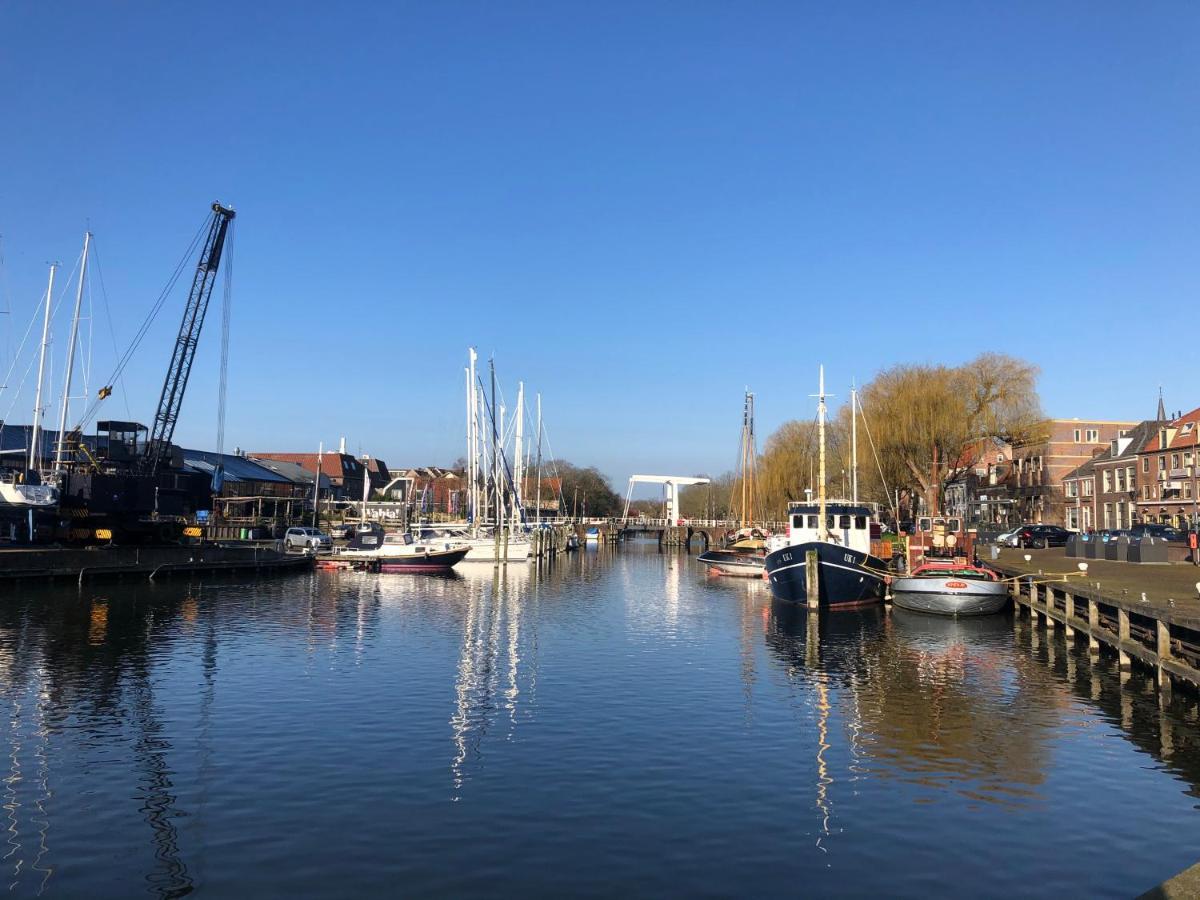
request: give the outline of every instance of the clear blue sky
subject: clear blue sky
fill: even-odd
[[[462,453],[462,368],[468,343],[495,357],[510,395],[518,378],[543,394],[549,432],[559,455],[622,479],[631,472],[715,473],[734,465],[743,386],[757,390],[762,436],[788,417],[810,418],[817,361],[825,361],[835,394],[898,361],[962,361],[986,349],[1022,355],[1041,365],[1043,403],[1050,415],[1137,419],[1152,414],[1160,382],[1170,408],[1196,406],[1200,91],[1196,47],[1200,7],[1186,2],[952,3],[470,3],[318,4],[8,3],[0,14],[0,83],[5,84],[0,164],[1,303],[12,304],[0,354],[16,342],[44,284],[46,259],[75,260],[85,225],[95,232],[120,347],[128,342],[214,198],[238,208],[227,447],[300,451],[339,438],[394,465],[447,463]],[[104,415],[151,420],[183,298],[176,294]],[[219,315],[210,317],[176,439],[194,447],[214,445]],[[111,367],[113,341],[99,331],[95,380]],[[23,398],[10,420],[29,420]]]

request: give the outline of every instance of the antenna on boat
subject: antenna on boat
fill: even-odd
[[[819,533],[822,541],[828,539],[827,515],[826,468],[826,441],[825,437],[826,415],[826,399],[824,383],[824,369],[822,364],[819,368],[818,421],[819,453],[818,458],[818,475]]]

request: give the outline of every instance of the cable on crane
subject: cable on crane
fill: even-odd
[[[188,263],[209,227],[210,216],[206,215],[204,220],[186,249],[171,276],[129,345],[106,382],[81,418],[81,423],[91,419],[100,403],[112,393],[112,387],[120,378],[123,372],[142,342]],[[82,423],[76,429],[82,431]]]

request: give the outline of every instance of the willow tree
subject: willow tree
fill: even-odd
[[[986,353],[961,366],[900,365],[881,373],[862,389],[862,413],[872,435],[885,480],[891,480],[891,486],[915,491],[931,506],[938,505],[942,486],[975,462],[970,448],[991,438],[1015,443],[1030,437],[1044,420],[1036,390],[1037,368],[1028,362],[1000,354]]]
[[[817,463],[817,429],[815,423],[792,420],[782,424],[767,440],[757,466],[759,487],[767,518],[781,519],[785,516],[788,502],[803,499],[805,488],[815,488],[815,471]]]

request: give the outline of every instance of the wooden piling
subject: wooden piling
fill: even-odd
[[[806,588],[807,606],[811,609],[819,609],[819,558],[816,550],[809,550],[806,554]]]

